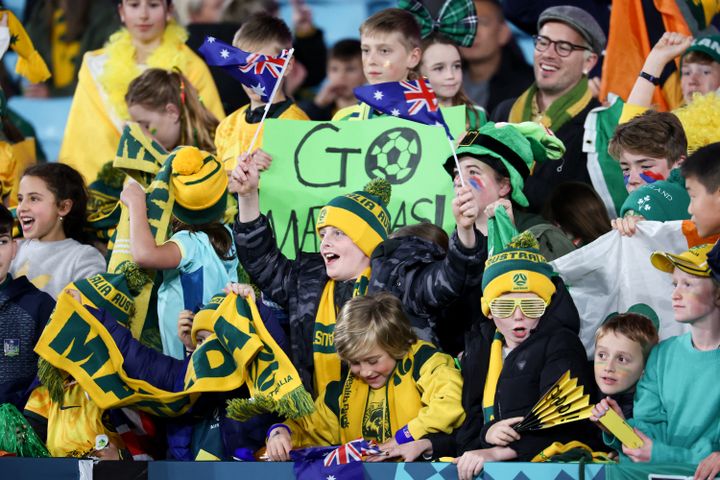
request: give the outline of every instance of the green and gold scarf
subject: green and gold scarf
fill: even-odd
[[[122,170],[146,188],[147,214],[152,235],[158,245],[163,243],[168,239],[174,199],[169,184],[172,167],[171,162],[164,162],[169,155],[162,147],[146,136],[138,124],[130,122],[124,129],[119,145],[114,167]],[[138,292],[134,297],[135,315],[130,327],[133,336],[149,346],[161,350],[161,343],[158,325],[156,302],[160,280],[154,271],[144,270],[149,281]],[[130,248],[130,229],[129,212],[126,206],[120,205],[121,210],[120,217],[115,234],[109,246],[110,250],[108,266],[108,272],[120,272],[127,264],[134,264]]]
[[[584,75],[580,82],[576,85],[567,93],[553,102],[545,112],[539,122],[546,127],[556,132],[566,123],[581,112],[589,104],[592,99],[592,95],[588,85],[587,77]],[[510,112],[508,121],[511,123],[517,123],[533,120],[532,109],[538,90],[537,83],[533,83],[514,103]]]
[[[340,380],[341,372],[341,363],[334,346],[334,330],[339,309],[335,304],[334,298],[335,286],[335,281],[331,279],[327,282],[323,291],[315,320],[315,325],[313,335],[313,347],[314,381],[315,395],[319,395],[325,387],[331,382]],[[353,290],[353,297],[366,295],[371,273],[369,266],[356,280]]]
[[[161,416],[177,416],[187,411],[201,393],[232,391],[246,383],[251,394],[251,399],[236,399],[229,402],[228,413],[231,417],[242,420],[257,413],[274,412],[288,418],[296,418],[311,413],[314,407],[311,397],[303,388],[299,375],[286,355],[273,340],[265,327],[254,303],[232,294],[215,296],[207,307],[197,315],[211,315],[215,331],[192,355],[185,374],[182,391],[173,392],[162,389],[141,378],[132,378],[125,371],[123,354],[104,325],[70,295],[64,292],[59,295],[56,307],[35,348],[40,357],[54,367],[73,376],[101,409],[106,409],[130,406]],[[113,295],[113,289],[118,290],[117,285],[106,285],[99,276],[88,280],[96,291],[103,292],[103,297]]]

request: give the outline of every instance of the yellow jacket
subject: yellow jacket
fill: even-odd
[[[85,53],[79,75],[78,84],[73,99],[58,160],[75,168],[82,174],[88,184],[95,180],[98,173],[103,164],[114,159],[124,124],[128,119],[120,118],[108,101],[106,93],[102,91],[98,80],[108,56],[103,49]],[[197,90],[205,106],[220,120],[225,116],[216,86],[206,65],[190,48],[183,44],[180,48],[185,61],[183,72]]]
[[[223,164],[226,170],[230,170],[235,167],[237,157],[248,150],[253,137],[260,123],[247,123],[246,118],[246,112],[249,107],[248,104],[233,112],[218,125],[215,137],[215,143],[217,151],[217,157]],[[291,103],[287,108],[281,110],[280,115],[269,113],[267,118],[275,118],[291,120],[309,120],[308,116],[295,103]],[[254,148],[262,148],[264,125],[256,141]]]
[[[463,379],[450,356],[441,352],[428,342],[418,340],[404,358],[399,360],[385,387],[388,415],[390,422],[390,431],[394,433],[406,426],[413,438],[418,440],[431,433],[441,432],[449,433],[463,423],[465,416],[461,401]],[[369,393],[369,385],[349,373],[339,382],[330,383],[324,393],[316,399],[314,413],[294,421],[289,420],[285,423],[291,428],[294,447],[342,444],[362,437],[362,425]]]

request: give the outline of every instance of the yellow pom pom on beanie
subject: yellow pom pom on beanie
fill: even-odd
[[[177,147],[171,154],[166,161],[172,162],[171,183],[175,200],[172,213],[183,223],[194,225],[208,223],[222,219],[227,203],[227,189],[228,181],[227,176],[221,164],[209,153],[202,151],[195,147]]]

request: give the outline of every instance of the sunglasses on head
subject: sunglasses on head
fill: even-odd
[[[502,319],[510,317],[515,311],[519,307],[524,315],[529,318],[536,319],[541,317],[545,312],[547,304],[542,298],[496,298],[491,301],[489,305],[491,313],[493,317]]]

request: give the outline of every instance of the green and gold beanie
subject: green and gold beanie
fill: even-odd
[[[175,202],[173,206],[173,213],[181,222],[191,225],[196,225],[208,223],[222,219],[226,208],[228,183],[227,176],[220,162],[216,160],[214,156],[195,147],[184,146],[176,148],[171,154],[166,161],[172,162],[172,172],[170,181],[172,185]]]
[[[518,236],[501,252],[490,257],[486,262],[482,282],[483,295],[481,299],[481,307],[484,315],[488,315],[490,311],[489,306],[491,301],[506,293],[535,293],[549,304],[552,296],[557,290],[551,278],[553,271],[544,256],[540,254],[537,240],[527,231]]]
[[[332,226],[342,230],[369,258],[378,245],[388,238],[390,227],[390,217],[386,207],[390,199],[390,185],[385,179],[375,179],[368,183],[363,190],[337,197],[324,206],[320,212],[316,225],[318,235],[321,228],[327,226]]]
[[[465,156],[473,157],[487,164],[502,175],[509,177],[512,189],[511,197],[519,206],[528,207],[528,201],[523,192],[525,178],[532,174],[536,164],[561,158],[565,151],[564,144],[547,128],[533,122],[524,122],[515,124],[487,122],[479,130],[469,131],[461,141],[456,151],[458,158]],[[454,156],[449,156],[444,165],[445,169],[452,177],[455,167]]]

